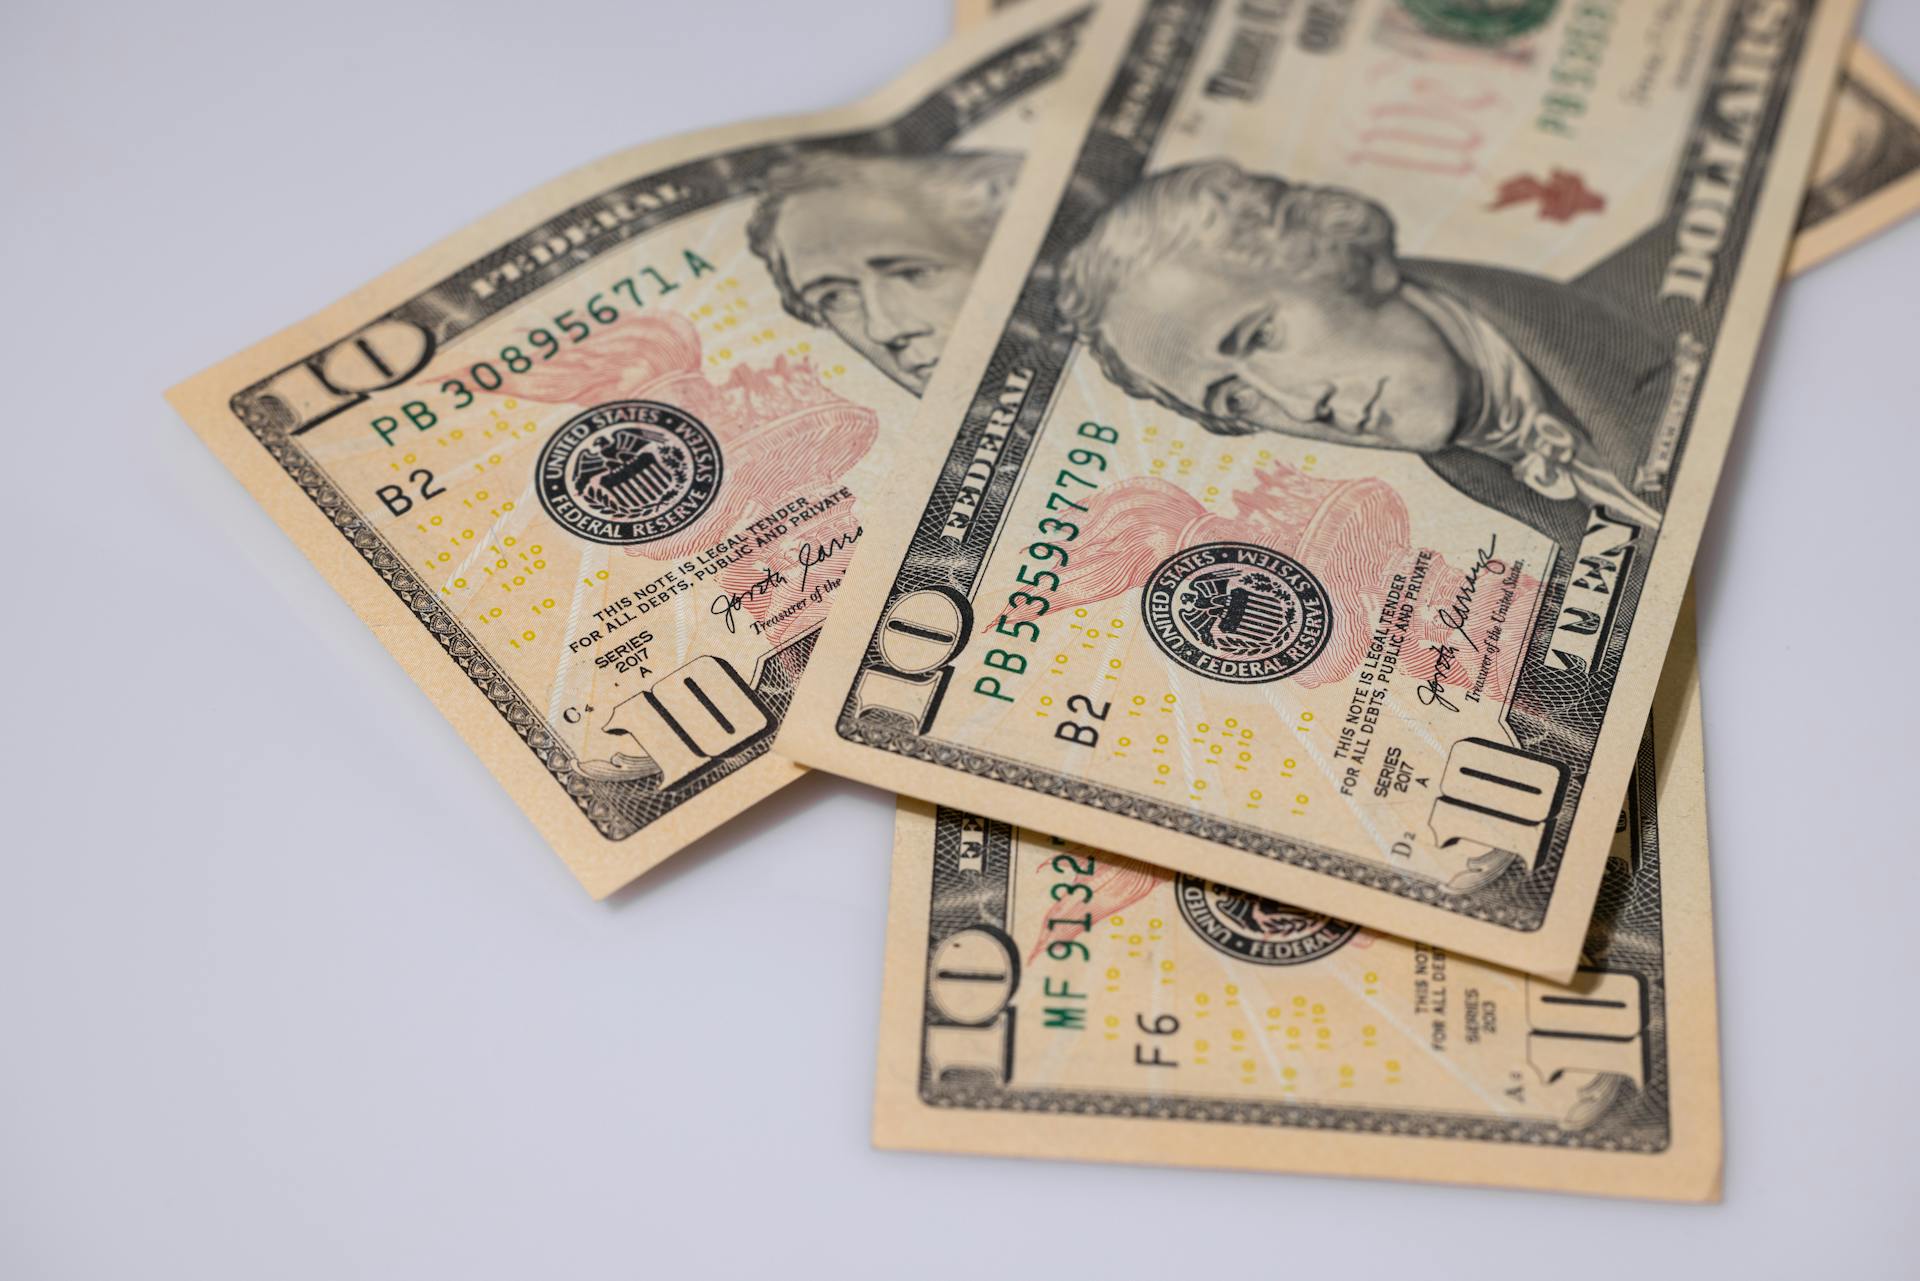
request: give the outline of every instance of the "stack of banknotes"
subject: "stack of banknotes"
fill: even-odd
[[[1853,36],[1858,0],[1028,0],[967,12],[949,44],[858,106],[645,144],[556,180],[169,394],[174,404],[414,676],[594,897],[605,896],[814,767],[899,792],[874,1127],[882,1146],[1448,1180],[1676,1199],[1715,1198],[1723,1148],[1699,694],[1687,590],[1692,558],[1780,284],[1920,206],[1920,98]]]

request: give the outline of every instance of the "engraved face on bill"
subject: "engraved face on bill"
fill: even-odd
[[[1639,753],[1575,976],[1568,986],[1378,933],[1322,914],[952,809],[903,800],[898,817],[874,1136],[884,1147],[1383,1176],[1690,1200],[1717,1199],[1721,1156],[1718,1057],[1697,692],[1690,641],[1682,637]]]
[[[593,893],[604,895],[800,772],[768,750],[890,466],[885,435],[904,426],[935,368],[1018,167],[1042,97],[1074,50],[1084,14],[1067,4],[1034,6],[956,43],[864,105],[776,127],[743,126],[627,152],[561,180],[462,233],[331,309],[176,389],[171,398],[428,689]]]
[[[1720,5],[1448,6],[1385,0],[1340,9],[1154,0],[1111,20],[1123,48],[1058,91],[1052,123],[1077,134],[1038,150],[915,427],[911,480],[891,491],[779,744],[796,758],[1044,831],[1062,831],[1188,873],[1539,973],[1564,977],[1576,959],[1661,656],[1792,225],[1852,8],[1791,0]],[[1677,41],[1702,51],[1682,69],[1668,62]],[[1568,60],[1581,62],[1582,89],[1566,92]]]

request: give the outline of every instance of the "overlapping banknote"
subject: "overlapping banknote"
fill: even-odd
[[[1224,886],[946,807],[902,801],[896,831],[874,1127],[880,1146],[1456,1181],[1694,1201],[1718,1198],[1722,1149],[1714,969],[1698,695],[1690,615],[1679,630],[1606,861],[1601,894],[1572,983],[1560,985]]]
[[[407,667],[592,893],[605,895],[801,773],[769,750],[868,516],[1013,181],[1042,96],[1074,49],[1085,7],[1043,2],[953,43],[865,103],[838,112],[734,127],[637,148],[574,173],[498,211],[322,312],[172,390],[169,398]]]
[[[1049,105],[1047,123],[933,383],[778,741],[796,759],[1511,967],[1565,980],[1575,968],[1701,525],[1783,263],[1855,11],[1845,0],[1741,0],[1733,4],[1491,5],[1400,0],[1332,7],[1157,0],[1105,6]]]
[[[1786,238],[1852,9],[1846,3],[1518,4],[1375,0],[1340,5],[1026,2],[850,109],[653,143],[574,173],[483,220],[325,311],[173,390],[171,399],[422,684],[593,894],[608,893],[801,772],[772,750],[837,600],[857,598],[792,744],[803,756],[958,808],[904,811],[897,859],[878,1135],[891,1144],[1411,1175],[1673,1196],[1705,1195],[1720,1146],[1705,850],[1690,646],[1644,732],[1645,696]],[[1806,201],[1792,263],[1807,266],[1906,214],[1920,199],[1920,110],[1897,76],[1856,51]],[[1182,387],[1195,335],[1204,361],[1240,360],[1245,385]],[[1452,387],[1456,422],[1422,409]]]
[[[1562,987],[1236,890],[942,807],[901,802],[890,912],[874,1136],[880,1146],[1450,1180],[1688,1200],[1717,1199],[1721,1153],[1717,1038],[1692,619],[1679,629],[1617,829],[1574,984]],[[1853,51],[1790,260],[1798,271],[1912,212],[1919,161],[1912,93],[1868,50]]]
[[[1872,50],[1857,44],[1849,57],[1819,149],[1789,261],[1789,275],[1805,270],[1920,211],[1920,94]]]
[[[1557,985],[1220,885],[952,809],[902,800],[897,830],[875,1118],[880,1146],[1462,1181],[1684,1200],[1717,1199],[1721,1154],[1718,1060],[1698,703],[1690,609],[1677,632],[1617,827],[1573,984]],[[1796,272],[1909,214],[1920,199],[1915,96],[1871,51],[1853,50],[1790,257]]]

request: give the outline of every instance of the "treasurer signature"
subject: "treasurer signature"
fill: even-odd
[[[775,587],[788,582],[787,575],[769,564],[760,577],[744,589],[715,597],[710,606],[710,613],[723,617],[729,634],[737,632],[736,613],[753,599],[771,594]],[[801,571],[794,590],[805,589],[812,569],[824,563],[859,540],[864,531],[863,527],[856,527],[851,533],[837,535],[816,546],[810,542],[802,543],[795,552],[795,560]]]
[[[1450,602],[1436,611],[1435,617],[1445,627],[1458,634],[1468,649],[1479,652],[1479,647],[1465,629],[1484,573],[1490,572],[1497,576],[1506,574],[1507,562],[1496,557],[1497,534],[1490,534],[1486,546],[1476,550],[1474,564],[1468,569],[1460,586],[1456,589]],[[1424,706],[1437,706],[1456,713],[1460,709],[1446,694],[1445,677],[1455,669],[1459,650],[1457,645],[1445,644],[1435,647],[1435,661],[1432,677],[1417,689],[1417,699]]]

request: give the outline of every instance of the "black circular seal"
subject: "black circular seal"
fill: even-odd
[[[721,484],[722,458],[716,437],[702,422],[679,408],[651,400],[612,401],[581,413],[560,427],[543,447],[535,470],[542,505],[552,519],[577,536],[602,544],[629,545],[657,540],[687,527],[710,506]]]
[[[1143,616],[1152,639],[1174,662],[1200,675],[1230,683],[1262,683],[1284,678],[1310,664],[1324,649],[1332,628],[1330,600],[1320,581],[1300,563],[1281,553],[1249,543],[1217,542],[1190,547],[1162,562],[1148,579],[1142,597]]]
[[[1338,950],[1357,934],[1360,927],[1182,873],[1176,880],[1176,895],[1180,912],[1191,928],[1217,950],[1254,963],[1268,965],[1295,965],[1311,962]]]

